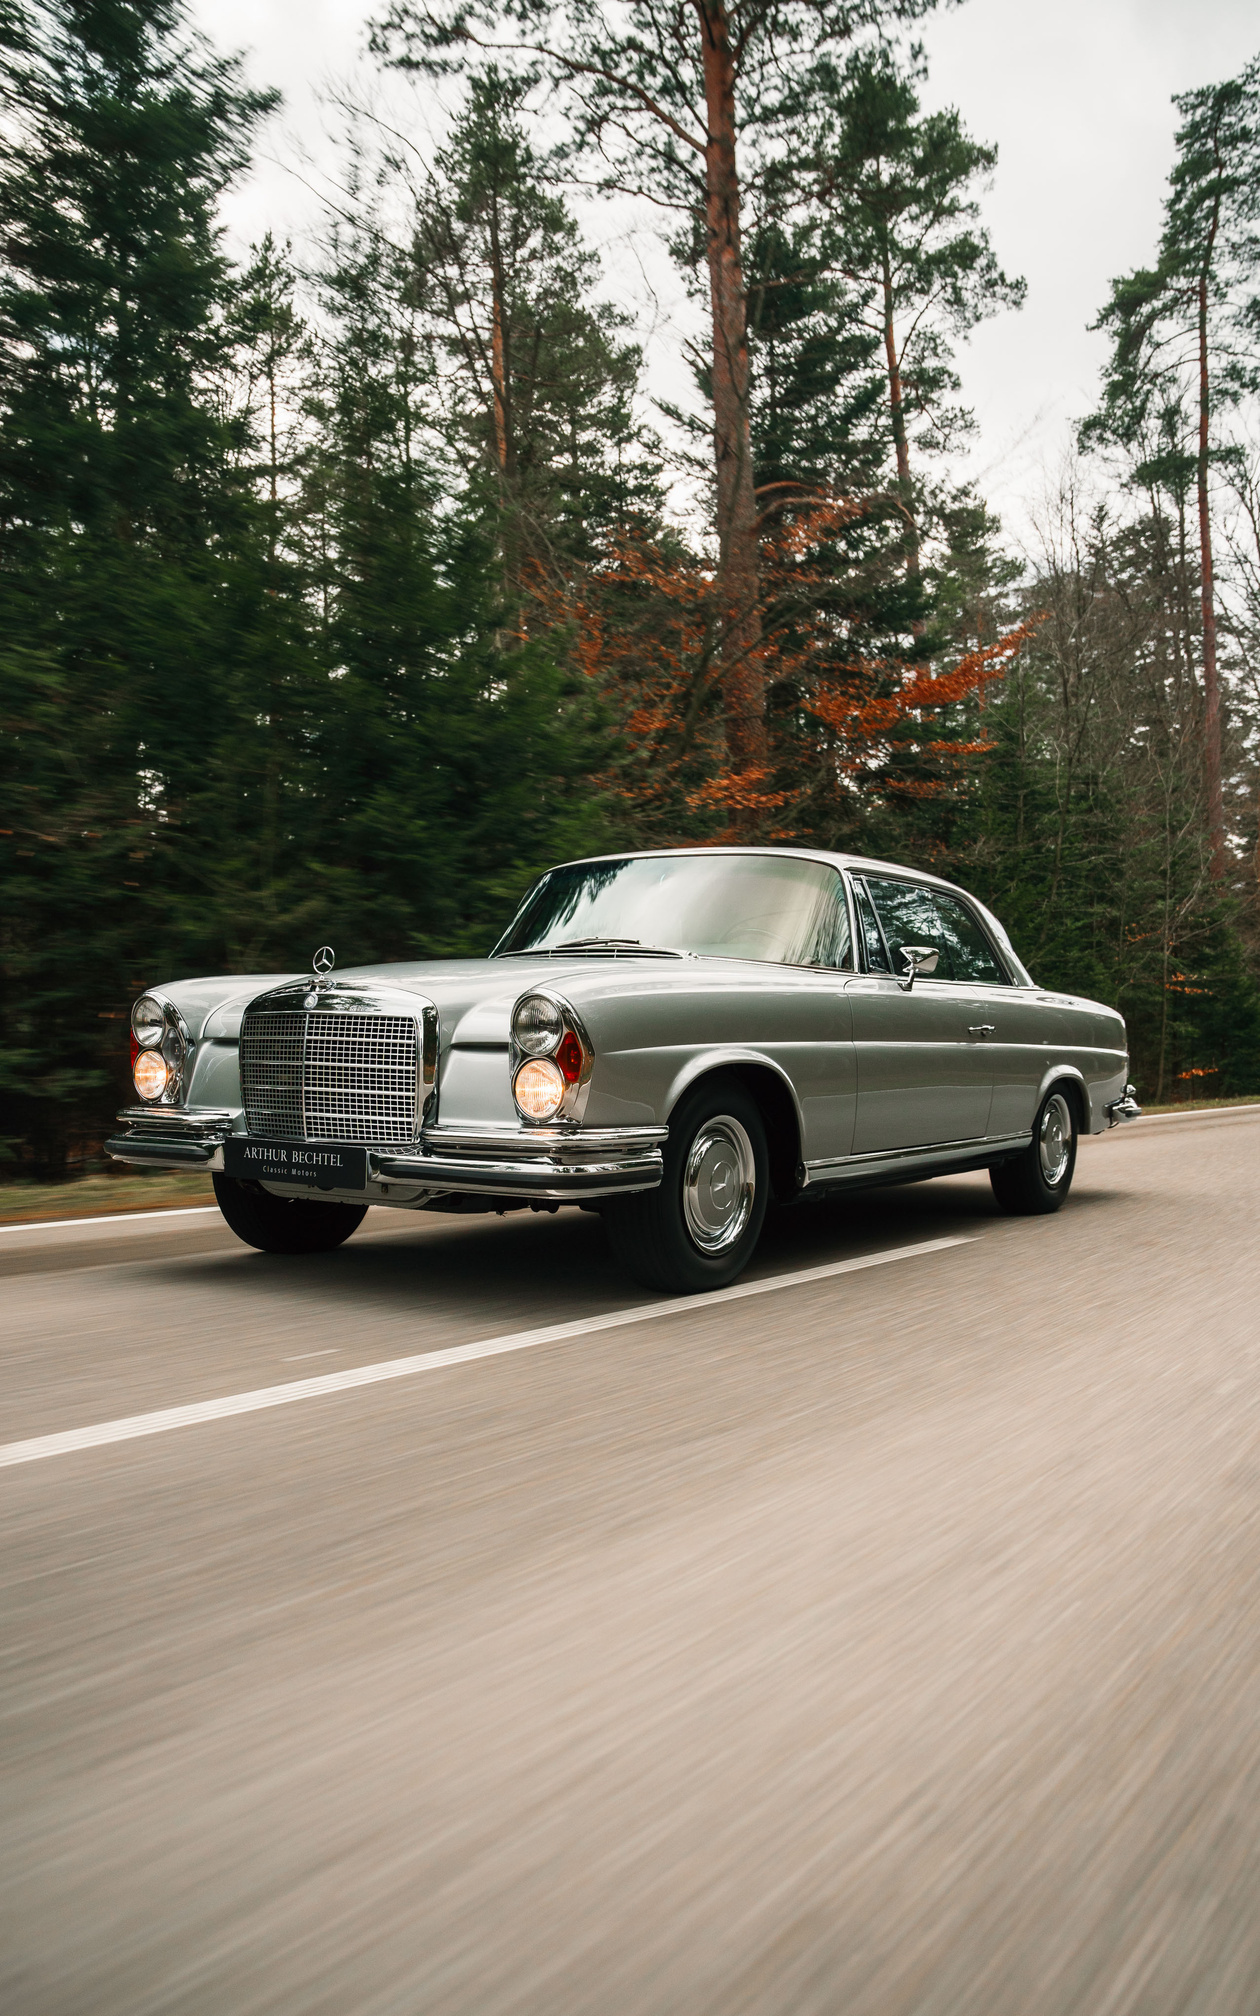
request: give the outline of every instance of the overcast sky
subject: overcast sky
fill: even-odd
[[[960,357],[965,397],[980,424],[969,470],[1015,534],[1096,387],[1102,340],[1086,332],[1115,275],[1151,258],[1176,124],[1170,94],[1232,75],[1260,48],[1260,11],[1253,0],[967,0],[939,14],[920,31],[929,57],[928,104],[957,106],[974,135],[999,147],[999,165],[984,208],[1000,261],[1029,282],[1026,307],[982,327]],[[359,0],[195,0],[194,15],[219,47],[245,50],[253,80],[280,86],[286,106],[265,139],[257,168],[228,206],[233,235],[244,242],[267,228],[302,239],[322,215],[318,190],[335,165],[319,95],[349,79],[364,80],[363,39],[372,6]],[[609,292],[633,308],[647,341],[650,386],[661,396],[685,400],[689,389],[679,350],[692,315],[645,218],[607,207],[587,210],[583,223],[603,254]],[[441,109],[418,99],[407,103],[417,145],[431,145]]]

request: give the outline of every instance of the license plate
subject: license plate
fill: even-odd
[[[367,1152],[364,1147],[311,1144],[236,1137],[230,1137],[223,1143],[224,1173],[238,1179],[277,1182],[324,1190],[362,1190],[366,1188]]]

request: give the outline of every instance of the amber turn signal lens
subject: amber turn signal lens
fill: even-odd
[[[565,1079],[555,1061],[549,1058],[536,1058],[525,1062],[516,1073],[513,1085],[514,1096],[519,1109],[527,1117],[538,1120],[550,1119],[560,1108],[566,1089]]]
[[[142,1050],[136,1058],[133,1068],[133,1078],[137,1092],[143,1100],[152,1100],[160,1097],[167,1087],[169,1076],[167,1063],[159,1052],[152,1050]]]

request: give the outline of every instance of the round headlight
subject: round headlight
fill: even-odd
[[[547,1058],[534,1058],[522,1064],[516,1074],[513,1085],[514,1097],[519,1108],[526,1117],[537,1120],[549,1119],[560,1109],[566,1090],[565,1079],[556,1063]]]
[[[524,1055],[531,1057],[546,1055],[555,1051],[565,1031],[561,1013],[553,1002],[541,995],[526,996],[518,1005],[513,1016],[513,1035],[517,1046]]]
[[[152,997],[142,997],[134,1004],[131,1016],[131,1028],[138,1044],[143,1048],[157,1045],[161,1041],[165,1026],[164,1012],[160,1003]]]
[[[160,1053],[152,1049],[143,1049],[138,1053],[133,1066],[133,1080],[137,1091],[141,1098],[147,1100],[158,1099],[167,1088],[169,1076],[167,1063]]]

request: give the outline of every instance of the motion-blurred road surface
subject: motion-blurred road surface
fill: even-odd
[[[1147,1121],[1082,1145],[1074,1194],[1057,1218],[1003,1220],[976,1175],[782,1215],[752,1270],[763,1279],[954,1236],[968,1243],[283,1405],[0,1468],[0,2009],[8,2016],[963,2016],[1253,2016],[1260,2004],[1260,1111]],[[652,1303],[613,1272],[594,1216],[448,1219],[376,1212],[338,1254],[293,1260],[254,1255],[207,1214],[1,1235],[3,1444]]]

